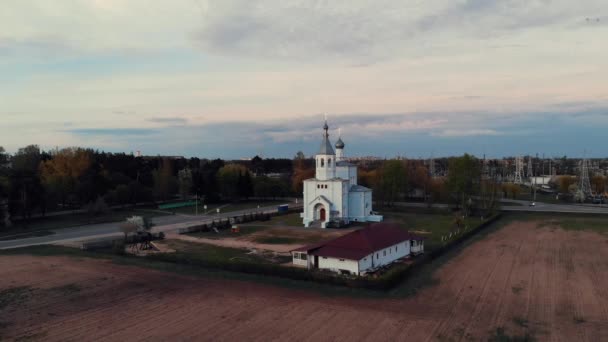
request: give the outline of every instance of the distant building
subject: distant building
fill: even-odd
[[[376,270],[408,256],[423,253],[424,249],[424,238],[410,233],[394,224],[378,223],[356,231],[352,232],[328,242],[302,247],[292,251],[293,263],[300,266],[304,266],[310,269],[323,269],[344,274],[362,275]]]
[[[328,125],[325,121],[323,138],[320,149],[315,157],[316,171],[315,178],[304,180],[303,185],[304,210],[301,215],[305,228],[318,223],[322,228],[326,228],[331,222],[347,224],[351,221],[367,222],[365,221],[377,222],[382,221],[383,217],[375,214],[372,209],[372,190],[357,184],[357,166],[344,160],[343,152],[345,145],[340,136],[335,145],[335,153],[329,140]]]

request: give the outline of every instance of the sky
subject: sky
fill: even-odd
[[[325,114],[328,119],[331,140],[343,136],[346,156],[364,156],[425,158],[469,153],[491,157],[534,154],[553,156],[608,156],[605,149],[608,126],[608,2],[604,0],[500,0],[414,0],[402,1],[370,0],[178,0],[172,1],[150,0],[5,0],[0,9],[0,145],[10,152],[29,144],[38,144],[44,149],[79,146],[114,152],[193,156],[211,158],[292,157],[300,150],[312,156],[319,148]]]

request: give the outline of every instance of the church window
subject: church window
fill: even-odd
[[[331,161],[332,161],[330,157],[328,160],[328,167],[331,167]]]
[[[321,167],[324,167],[324,158],[321,158]]]

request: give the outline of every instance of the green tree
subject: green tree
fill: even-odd
[[[154,192],[157,199],[163,200],[167,200],[172,195],[176,192],[177,185],[177,181],[173,174],[173,166],[170,159],[166,158],[163,158],[159,169],[153,171],[154,187]]]
[[[28,219],[32,214],[35,208],[41,205],[43,197],[43,191],[38,171],[41,159],[40,148],[36,145],[30,145],[19,149],[17,153],[11,158],[12,168],[10,175],[10,183],[9,206],[11,212],[14,216],[19,215],[24,219]]]
[[[10,226],[10,217],[8,207],[9,183],[8,155],[2,146],[0,146],[0,226]]]
[[[192,173],[190,169],[186,168],[181,170],[178,173],[178,180],[179,192],[182,199],[185,199],[189,197],[192,191],[193,183]]]
[[[392,206],[394,202],[401,198],[403,194],[407,192],[408,182],[408,175],[405,161],[401,160],[389,160],[384,162],[378,173],[378,182],[377,180],[378,187],[374,190],[379,190],[379,198],[385,205]]]
[[[221,168],[218,172],[217,176],[221,195],[225,198],[232,201],[238,200],[240,196],[239,185],[239,180],[240,178],[242,183],[242,175],[249,172],[245,166],[238,164],[228,164]]]
[[[465,216],[468,215],[472,201],[472,197],[479,194],[480,186],[481,169],[479,161],[474,157],[465,153],[462,157],[456,157],[450,159],[448,168],[447,187],[456,205],[463,209]]]

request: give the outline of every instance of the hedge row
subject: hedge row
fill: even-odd
[[[327,284],[356,288],[360,288],[376,290],[384,290],[389,289],[399,283],[403,278],[404,274],[409,273],[409,267],[405,264],[401,264],[397,265],[381,276],[377,278],[338,275],[330,271],[316,270],[313,271],[301,268],[291,267],[287,267],[276,264],[268,264],[245,261],[214,260],[204,259],[185,253],[175,252],[177,253],[166,253],[150,255],[146,257],[152,259],[159,261],[196,266],[221,270],[269,276],[273,276],[302,281],[312,281]]]

